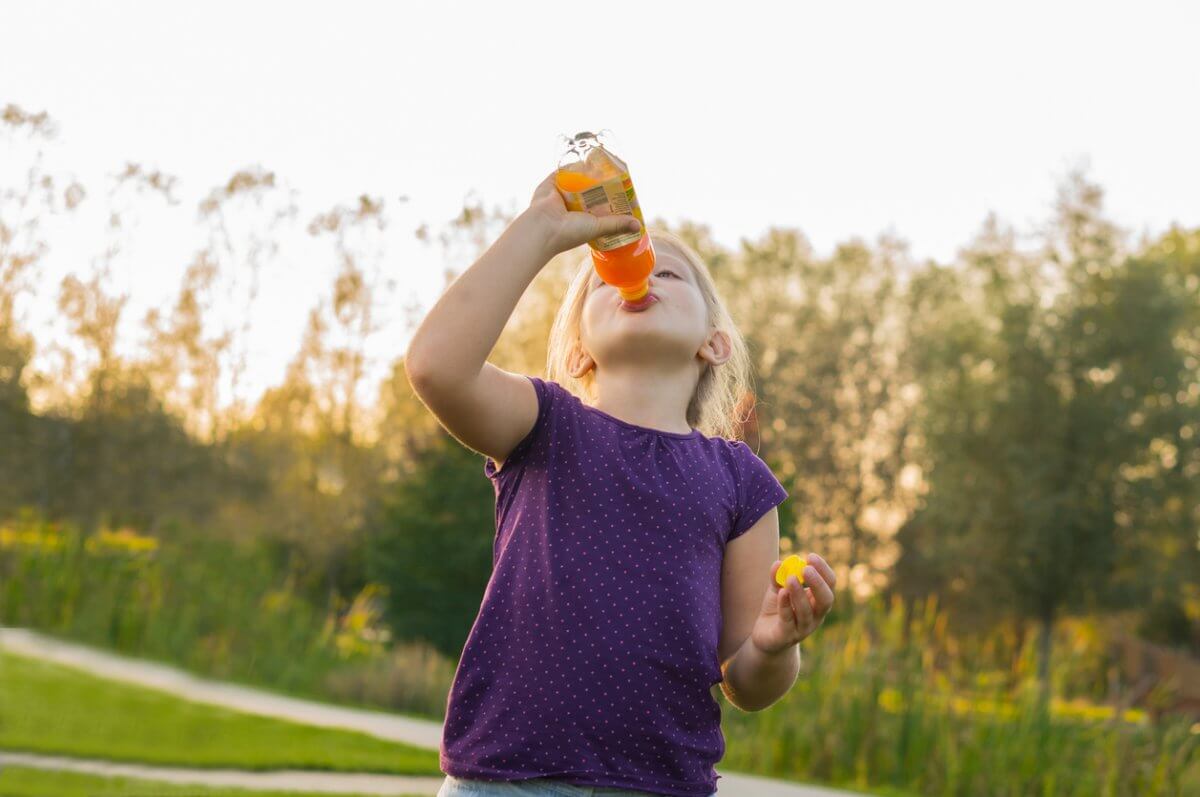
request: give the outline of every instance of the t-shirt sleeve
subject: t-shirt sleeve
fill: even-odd
[[[557,403],[558,393],[556,384],[535,376],[525,375],[534,387],[538,404],[537,416],[533,426],[524,438],[520,440],[498,468],[494,460],[489,456],[485,457],[484,472],[489,479],[495,480],[506,477],[510,473],[522,469],[531,455],[547,436],[550,418]]]
[[[732,540],[744,533],[772,508],[783,502],[789,494],[776,477],[768,465],[743,441],[735,441],[734,448],[737,488],[737,505],[732,528],[726,542]]]

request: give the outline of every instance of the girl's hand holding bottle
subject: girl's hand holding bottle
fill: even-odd
[[[809,554],[803,574],[804,585],[793,575],[788,576],[784,588],[777,587],[776,575],[783,562],[777,560],[772,567],[770,581],[760,614],[751,632],[751,641],[763,653],[771,655],[785,651],[813,633],[821,624],[833,605],[836,577],[828,563],[817,554]]]
[[[599,216],[583,211],[572,211],[568,209],[555,183],[556,168],[536,187],[529,205],[524,214],[535,224],[539,226],[551,257],[573,249],[601,236],[632,232],[642,229],[640,222],[632,215]]]

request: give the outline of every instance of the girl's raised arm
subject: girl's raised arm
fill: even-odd
[[[522,375],[510,373],[486,362],[523,292],[551,258],[599,236],[634,229],[641,226],[632,215],[597,217],[588,213],[568,211],[554,184],[553,171],[536,189],[529,207],[513,221],[487,251],[449,286],[417,328],[405,354],[404,367],[415,392],[449,432],[468,447],[493,458],[499,465],[532,428],[537,418],[537,398],[532,384]]]

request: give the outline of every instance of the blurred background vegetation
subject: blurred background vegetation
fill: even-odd
[[[1057,184],[1050,214],[1029,237],[991,215],[951,262],[917,261],[896,237],[848,241],[819,257],[798,228],[775,228],[728,251],[700,223],[652,224],[679,233],[703,255],[751,346],[759,386],[745,436],[791,492],[780,513],[784,552],[818,550],[837,568],[842,595],[822,630],[802,646],[804,665],[795,691],[767,711],[746,715],[724,704],[730,768],[919,794],[1172,794],[1200,788],[1196,753],[1200,724],[1200,229],[1179,228],[1134,242],[1105,215],[1102,189],[1076,168]],[[172,177],[131,164],[107,186],[88,186],[51,172],[31,156],[14,183],[0,186],[0,620],[273,689],[438,718],[491,569],[494,496],[480,457],[452,440],[410,391],[399,353],[373,401],[363,401],[365,343],[376,332],[380,261],[371,236],[390,222],[387,202],[367,195],[304,220],[274,173],[251,168],[222,179],[194,212],[209,241],[189,263],[175,300],[138,320],[147,342],[138,356],[121,353],[117,334],[128,297],[110,288],[120,243],[56,285],[40,269],[52,241],[48,223],[116,193],[173,208]],[[222,280],[237,271],[252,292],[272,289],[252,279],[283,237],[295,232],[329,239],[338,274],[314,308],[282,382],[256,397],[241,397],[247,316],[215,332],[205,320],[223,300]],[[491,360],[513,371],[541,375],[546,335],[579,251],[551,262],[523,298]],[[464,269],[510,219],[480,202],[420,238]],[[39,332],[22,324],[20,303],[32,295],[53,298],[76,343],[34,369]],[[39,146],[55,137],[54,119],[9,104],[0,114],[0,136]],[[125,209],[111,211],[113,241],[132,234]]]

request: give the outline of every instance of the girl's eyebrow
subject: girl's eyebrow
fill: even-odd
[[[682,275],[681,278],[688,282],[695,284],[697,282],[691,268],[683,267],[678,267],[669,262],[664,264],[660,267],[656,265],[656,271],[660,268],[665,268],[674,271],[678,274]]]

